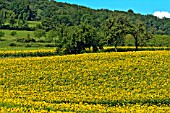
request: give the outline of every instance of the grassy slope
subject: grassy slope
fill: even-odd
[[[42,23],[38,21],[28,21],[28,23],[29,25],[27,26],[32,27],[37,27],[35,26]]]
[[[29,31],[19,30],[2,30],[5,34],[4,38],[3,36],[2,39],[4,41],[0,41],[0,48],[4,48],[9,47],[9,44],[16,40],[18,38],[26,38],[28,34],[32,37],[34,37],[33,31]],[[17,35],[13,36],[10,35],[12,31],[16,31]]]
[[[0,41],[0,48],[9,48],[9,44],[13,42],[18,38],[26,38],[29,33],[30,37],[34,37],[34,31],[30,31],[20,30],[5,30],[1,29],[1,32],[2,30],[5,34],[4,38],[3,36],[2,39],[4,41]],[[28,21],[28,23],[29,25],[27,26],[32,27],[36,27],[36,25],[41,23],[42,22],[34,21]],[[12,32],[15,31],[17,32],[17,35],[15,36],[11,36],[11,32]]]

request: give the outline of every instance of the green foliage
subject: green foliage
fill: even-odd
[[[145,34],[146,28],[145,24],[141,21],[140,20],[136,20],[134,24],[132,25],[130,33],[132,34],[135,40],[136,52],[138,50],[138,46],[144,41],[146,37]]]
[[[156,33],[163,34],[170,34],[169,25],[170,27],[170,22],[168,18],[160,19],[157,18],[152,15],[147,15],[135,14],[133,10],[129,9],[127,12],[121,11],[111,11],[107,9],[94,10],[83,6],[73,5],[65,3],[58,2],[52,1],[54,2],[50,2],[47,0],[9,0],[7,1],[2,1],[0,4],[0,28],[17,29],[23,29],[27,30],[32,28],[36,26],[32,25],[30,27],[28,23],[32,21],[41,21],[42,23],[42,28],[47,31],[51,30],[55,30],[59,24],[63,24],[71,26],[78,25],[82,22],[84,22],[93,26],[94,27],[99,28],[101,29],[104,21],[109,18],[113,15],[117,16],[121,16],[123,14],[127,16],[132,23],[138,19],[147,25],[147,27],[152,27],[157,28]],[[9,24],[4,24],[4,23],[8,23]]]
[[[17,32],[16,31],[12,31],[10,35],[12,36],[16,36],[17,34]]]
[[[48,42],[52,42],[57,39],[58,35],[57,36],[57,31],[51,30],[48,32],[47,33],[46,39]]]
[[[125,37],[124,41],[124,45],[127,46],[135,46],[135,41],[134,37],[130,34],[127,34]]]
[[[149,39],[146,43],[147,46],[165,46],[170,47],[170,36],[166,35],[156,35],[151,39]]]
[[[97,51],[98,49],[98,44],[99,40],[97,40],[96,35],[97,37],[96,30],[96,29],[88,24],[82,23],[80,25],[76,26],[65,27],[62,25],[63,27],[61,28],[64,28],[59,30],[60,32],[58,40],[57,39],[56,44],[58,48],[58,50],[59,52],[64,50],[64,53],[68,54],[71,53],[77,54],[78,53],[82,53],[80,52],[86,49],[84,48],[88,48],[93,47],[93,51]]]
[[[117,51],[117,48],[116,48],[119,42],[120,44],[121,42],[123,39],[122,39],[129,31],[130,23],[126,16],[124,15],[120,15],[122,16],[115,16],[112,18],[108,18],[110,19],[106,20],[104,28],[105,34],[107,40],[109,45],[113,43],[115,46],[115,51]]]
[[[28,32],[27,37],[24,41],[25,41],[25,43],[35,42],[37,41],[33,38],[31,38],[29,33]]]
[[[168,46],[169,38],[162,38],[154,37],[152,40],[153,34],[166,35],[170,35],[170,19],[166,18],[160,19],[151,15],[145,15],[137,14],[132,10],[130,9],[126,12],[117,10],[113,11],[106,9],[94,10],[83,6],[73,5],[65,3],[62,3],[51,0],[9,0],[5,1],[1,0],[0,3],[0,29],[21,30],[16,32],[18,35],[7,33],[5,31],[5,41],[1,42],[1,45],[9,45],[12,41],[17,41],[17,45],[25,46],[24,42],[28,46],[32,45],[26,43],[37,42],[36,46],[41,45],[50,46],[54,46],[55,42],[59,51],[66,51],[66,53],[81,53],[86,48],[93,48],[93,51],[98,51],[98,49],[103,49],[103,46],[108,46],[115,45],[115,51],[117,51],[116,47],[122,45],[127,45],[131,46],[135,45],[137,50],[138,46],[149,46],[147,45],[156,46]],[[28,39],[27,32],[31,33]],[[126,34],[132,34],[134,39],[129,35]],[[22,31],[26,29],[28,31]]]
[[[0,28],[4,25],[5,21],[5,19],[4,15],[5,11],[4,10],[0,10]]]
[[[10,46],[17,46],[17,44],[13,42],[8,45]]]
[[[36,29],[34,32],[34,36],[38,38],[45,37],[46,37],[46,33],[45,30],[41,29]]]
[[[0,31],[0,37],[4,37],[5,33],[2,31]]]

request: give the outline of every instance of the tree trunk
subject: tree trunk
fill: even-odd
[[[115,44],[115,52],[117,52],[117,44]]]
[[[138,40],[136,36],[135,41],[135,48],[136,46],[135,51],[138,51]]]
[[[97,52],[98,51],[98,47],[95,45],[93,45],[93,52]]]

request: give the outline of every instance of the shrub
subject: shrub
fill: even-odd
[[[28,44],[24,47],[32,47],[32,45],[30,44]]]
[[[32,38],[28,38],[30,39],[25,39],[25,43],[34,42],[36,42],[36,40]]]
[[[5,33],[2,31],[0,31],[0,38],[3,37],[4,37]]]
[[[12,31],[10,35],[12,36],[16,36],[17,34],[17,32],[16,31]]]
[[[46,43],[46,40],[40,39],[36,42],[45,43]]]
[[[20,37],[16,39],[17,42],[21,42],[24,43],[25,42],[25,38],[20,38]]]
[[[10,46],[17,46],[17,44],[13,42],[8,45]]]

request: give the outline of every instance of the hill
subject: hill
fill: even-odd
[[[14,39],[14,41],[18,40],[24,42],[34,42],[39,41],[37,42],[53,43],[52,47],[56,42],[60,52],[62,48],[66,48],[67,52],[72,53],[80,53],[84,48],[93,47],[94,51],[97,51],[98,48],[101,48],[105,45],[115,45],[115,49],[117,45],[126,45],[145,46],[150,45],[155,47],[155,42],[160,43],[156,41],[161,40],[161,44],[157,44],[156,46],[169,46],[169,41],[170,29],[170,19],[166,18],[160,19],[152,15],[148,15],[136,14],[130,9],[126,12],[117,10],[113,11],[106,9],[101,9],[95,10],[87,7],[74,4],[63,3],[52,0],[51,1],[47,0],[0,0],[0,29],[16,30],[20,30],[33,31],[24,37],[18,37],[22,39],[18,39]],[[138,29],[141,24],[143,30],[135,38],[133,30],[134,31]],[[131,38],[123,39],[128,33],[133,35],[127,35]],[[141,38],[139,39],[137,38],[141,37],[148,40],[145,41]],[[167,37],[165,42],[163,38],[159,37]],[[123,24],[127,27],[122,29]],[[34,35],[32,35],[30,40],[30,34],[33,34],[34,31]],[[150,38],[155,36],[154,40]],[[114,32],[116,31],[121,31],[118,33]],[[116,29],[115,26],[120,26]],[[111,25],[109,28],[107,24]],[[107,23],[108,20],[111,23]],[[118,36],[119,33],[122,36]],[[27,39],[23,39],[24,38],[29,38]],[[117,20],[117,22],[113,22]],[[2,35],[0,38],[4,36]]]
[[[100,24],[105,20],[112,16],[116,15],[123,14],[127,15],[130,20],[133,21],[137,19],[139,19],[149,26],[150,27],[154,26],[157,30],[157,33],[164,34],[170,34],[169,25],[170,27],[170,19],[166,18],[162,19],[157,18],[152,15],[146,15],[136,14],[132,11],[134,10],[129,10],[128,12],[118,11],[117,10],[113,11],[106,9],[101,9],[97,10],[91,9],[87,7],[81,6],[74,4],[62,3],[53,1],[45,0],[0,0],[0,16],[1,21],[0,26],[1,28],[18,29],[29,29],[27,28],[28,22],[26,21],[41,21],[49,19],[56,24],[61,24],[61,23],[69,25],[77,25],[85,21],[89,23],[94,25],[96,27],[101,27]],[[47,30],[51,29],[52,28],[48,28]]]

